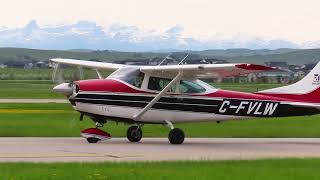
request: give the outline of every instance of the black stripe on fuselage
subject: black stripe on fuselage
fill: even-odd
[[[216,111],[217,105],[209,105],[209,106],[194,104],[187,104],[169,103],[165,103],[157,102],[156,104],[151,107],[154,109],[173,110],[185,111],[198,112],[215,113]],[[143,108],[149,103],[147,102],[132,101],[112,100],[105,100],[99,99],[101,100],[92,99],[88,99],[76,98],[76,102],[93,104],[112,105],[117,106],[134,107]]]
[[[219,104],[220,100],[193,99],[189,98],[181,97],[162,97],[156,104],[151,107],[157,109],[170,110],[189,111],[194,112],[215,113]],[[75,98],[76,102],[95,104],[112,105],[118,106],[135,107],[142,108],[146,106],[154,97],[146,96],[138,96],[118,94],[91,94],[79,93]]]
[[[195,112],[208,113],[212,113],[224,115],[246,116],[265,117],[278,117],[289,116],[310,115],[319,113],[318,109],[312,108],[291,106],[293,105],[281,104],[280,102],[264,101],[251,100],[231,99],[222,99],[224,100],[216,99],[209,100],[207,99],[200,99],[184,97],[167,97],[169,96],[160,98],[156,104],[151,107],[154,109],[169,110],[184,111]],[[140,96],[120,94],[99,94],[79,93],[74,99],[76,102],[93,104],[108,105],[120,106],[127,107],[144,108],[154,97],[148,96]],[[262,113],[259,114],[255,113],[260,111],[265,112],[268,103],[271,104],[278,104],[278,106],[273,113],[264,114]],[[240,106],[241,102],[246,102],[246,106]],[[248,113],[250,108],[252,104],[251,113]],[[229,103],[223,103],[227,101]]]
[[[95,94],[83,93],[79,93],[76,97],[76,98],[93,99],[113,100],[133,101],[149,102],[155,97],[149,96],[139,96],[120,94]],[[176,97],[164,97],[160,98],[158,102],[171,103],[193,104],[212,105],[218,105],[221,100],[213,99],[214,100],[201,99],[182,97],[183,96],[178,97],[174,96]]]

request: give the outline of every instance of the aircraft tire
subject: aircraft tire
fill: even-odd
[[[100,139],[93,137],[88,137],[86,140],[90,143],[98,143],[96,142],[100,141]]]
[[[127,139],[131,142],[139,142],[142,138],[143,133],[142,132],[141,128],[140,128],[137,126],[132,126],[128,128],[127,133]]]
[[[184,141],[185,136],[184,132],[180,129],[179,128],[176,128],[172,129],[169,133],[168,138],[170,143],[173,144],[182,144]]]

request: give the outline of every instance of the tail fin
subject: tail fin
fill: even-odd
[[[301,95],[308,94],[314,91],[320,87],[320,61],[312,70],[311,72],[307,74],[304,78],[297,82],[293,84],[286,86],[260,91],[257,93],[268,94],[288,94]]]

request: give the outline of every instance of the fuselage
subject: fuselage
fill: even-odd
[[[300,99],[297,97],[292,98],[287,96],[263,94],[261,93],[247,93],[217,89],[211,87],[207,84],[199,80],[195,80],[195,82],[202,86],[205,90],[199,93],[189,93],[169,92],[155,103],[150,110],[143,115],[139,121],[146,123],[165,123],[168,119],[173,123],[207,121],[219,121],[237,119],[243,119],[255,117],[278,117],[319,114],[319,110],[315,108],[303,106],[296,106],[291,104],[300,102],[313,104],[312,97],[306,101],[305,97]],[[75,110],[83,113],[113,118],[132,120],[134,116],[138,113],[157,95],[156,91],[136,87],[124,81],[118,79],[109,78],[105,79],[87,80],[75,82],[79,89],[69,98]]]
[[[245,74],[274,69],[266,66],[243,63],[239,64],[211,64],[148,66],[133,66],[99,62],[83,61],[68,59],[52,59],[52,61],[58,63],[55,68],[54,79],[60,63],[95,69],[100,79],[82,80],[71,83],[63,83],[54,87],[54,91],[58,92],[67,96],[74,109],[81,113],[80,120],[87,114],[96,124],[96,128],[84,129],[81,134],[92,144],[106,138],[110,138],[109,134],[98,129],[109,120],[126,122],[135,124],[127,129],[127,137],[130,142],[139,142],[142,137],[142,125],[149,123],[165,124],[171,129],[167,137],[171,144],[182,144],[185,137],[183,130],[173,127],[174,123],[209,121],[219,121],[260,117],[266,118],[271,117],[297,116],[318,114],[320,110],[320,63],[318,63],[312,71],[299,81],[290,85],[266,90],[255,93],[248,93],[223,90],[214,88],[199,79],[204,78],[239,76]],[[106,69],[115,71],[104,80],[98,69]]]

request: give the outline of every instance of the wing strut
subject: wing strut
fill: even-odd
[[[95,69],[96,72],[98,77],[100,78],[98,79],[103,79],[103,77],[99,71],[98,69]]]
[[[161,98],[169,89],[173,84],[179,81],[183,73],[181,72],[179,72],[171,82],[161,91],[142,109],[138,114],[134,115],[133,119],[136,121],[139,121],[144,114]]]

